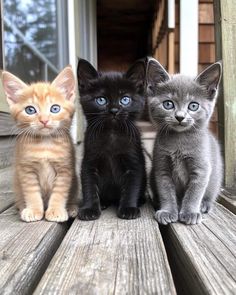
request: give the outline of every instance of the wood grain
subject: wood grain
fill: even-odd
[[[0,169],[10,166],[13,163],[14,159],[14,154],[15,138],[13,137],[0,137]]]
[[[236,17],[235,0],[226,0],[224,1],[220,1],[221,14],[220,21],[222,22],[217,24],[221,26],[222,38],[222,48],[223,70],[224,104],[224,137],[225,159],[225,183],[226,187],[236,187],[236,134],[235,130],[236,122],[236,87],[235,89],[236,81],[236,74],[235,76],[236,68],[236,27],[235,25],[236,21]]]
[[[14,148],[15,140],[14,138],[0,138],[0,213],[10,207],[14,202],[14,198],[12,190],[13,184],[13,169],[9,166],[12,164],[13,160],[13,152]]]
[[[102,212],[102,216],[99,220],[87,222],[75,220],[57,252],[51,262],[36,290],[34,294],[120,294],[163,294],[163,295],[176,293],[161,236],[159,230],[158,225],[153,217],[153,210],[146,206],[142,208],[142,217],[135,220],[124,220],[118,219],[113,209],[108,209]]]
[[[0,215],[0,259],[1,263],[0,274],[0,295],[11,294],[31,294],[55,252],[66,232],[67,228],[67,224],[59,224],[43,221],[32,223],[26,223],[19,220],[18,214],[14,208],[10,208]]]
[[[200,24],[199,27],[199,42],[202,43],[213,43],[215,42],[214,29],[214,25],[202,24]]]
[[[144,149],[145,149],[145,152],[150,156],[148,157],[152,157],[153,151],[154,141],[154,137],[153,139],[149,138],[151,139],[146,139],[142,140]],[[156,135],[154,134],[153,134],[154,136]]]
[[[202,224],[192,226],[188,226],[179,223],[173,224],[166,229],[165,238],[169,252],[170,258],[175,268],[174,272],[181,286],[183,294],[235,294],[236,284],[236,216],[222,206],[217,204],[212,213],[204,220]]]
[[[13,177],[13,168],[10,166],[3,169],[0,169],[0,190],[4,192],[12,191]]]
[[[10,192],[2,192],[1,190],[0,195],[0,213],[7,209],[14,204],[14,196],[13,192],[9,191]]]
[[[15,123],[10,114],[4,112],[0,112],[0,136],[7,136],[17,134],[18,132],[15,126]]]
[[[213,7],[213,3],[200,3],[199,6],[199,23],[202,24],[214,24],[214,18]]]
[[[218,202],[228,209],[230,211],[235,214],[236,214],[236,194],[231,194],[224,190],[222,190],[220,194],[220,196],[218,200]]]

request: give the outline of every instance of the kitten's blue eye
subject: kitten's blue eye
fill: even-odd
[[[25,112],[29,115],[32,115],[36,113],[37,112],[36,109],[32,106],[28,106],[25,108]]]
[[[95,100],[98,105],[103,106],[106,104],[107,104],[107,99],[103,97],[98,97],[100,98],[96,98]]]
[[[199,108],[199,104],[196,102],[191,102],[188,107],[189,110],[193,111],[197,111]]]
[[[163,105],[166,110],[170,110],[174,108],[174,103],[172,101],[168,100],[167,100],[163,102]]]
[[[121,104],[126,106],[127,105],[131,102],[131,98],[127,96],[125,96],[121,98],[120,101]]]
[[[56,105],[52,105],[50,109],[50,112],[53,113],[58,113],[60,110],[61,109],[59,105],[55,104]]]

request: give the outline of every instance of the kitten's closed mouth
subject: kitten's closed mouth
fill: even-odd
[[[45,126],[41,128],[41,130],[44,129],[51,129],[51,127],[47,126]]]
[[[116,122],[118,119],[118,117],[116,115],[114,116],[114,115],[110,117],[112,118],[110,118],[112,122]]]
[[[176,128],[177,130],[180,129],[178,130],[183,130],[189,127],[191,127],[187,124],[180,123],[178,124],[177,124],[173,127]]]
[[[48,126],[45,126],[41,128],[40,131],[50,131],[52,128]]]

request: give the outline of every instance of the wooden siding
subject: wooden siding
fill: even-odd
[[[216,61],[215,52],[215,40],[214,19],[213,0],[199,0],[199,59],[198,68],[199,72],[208,66]],[[171,33],[168,31],[166,18],[167,16],[166,10],[167,10],[167,1],[161,1],[157,3],[152,30],[152,39],[153,57],[159,60],[162,65],[172,74],[170,63],[168,56],[169,41],[168,36]],[[180,0],[175,0],[175,27],[173,33],[173,37],[175,46],[174,55],[174,71],[175,73],[179,72],[179,63],[180,59],[179,55],[180,49]],[[218,136],[218,111],[217,106],[210,122],[210,127],[213,132]]]
[[[199,0],[199,72],[201,71],[209,65],[215,62],[215,44],[214,23],[214,17],[213,0]]]

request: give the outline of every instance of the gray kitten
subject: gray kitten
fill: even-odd
[[[222,67],[220,62],[211,65],[194,79],[179,74],[170,76],[162,66],[155,59],[149,58],[147,66],[147,89],[150,115],[151,119],[158,129],[153,152],[153,165],[151,175],[151,184],[154,195],[154,201],[158,201],[159,205],[159,209],[154,216],[160,224],[167,224],[173,222],[180,221],[187,224],[193,224],[200,223],[202,218],[202,213],[207,213],[211,209],[220,189],[222,178],[222,160],[218,143],[208,128],[209,121],[213,112],[216,100],[222,71]]]

